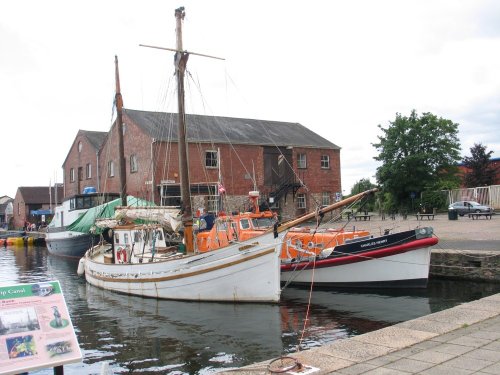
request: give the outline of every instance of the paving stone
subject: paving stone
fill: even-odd
[[[496,340],[500,339],[500,331],[492,331],[480,330],[482,331],[475,332],[470,334],[469,336],[473,337],[480,338],[488,340]]]
[[[461,327],[461,325],[452,323],[442,322],[430,320],[424,318],[420,318],[422,319],[418,319],[397,324],[395,327],[399,327],[409,329],[416,330],[438,334],[446,333]]]
[[[500,313],[500,300],[488,300],[483,299],[471,302],[461,306],[464,307],[462,308],[479,310],[492,311],[498,313]]]
[[[391,354],[387,355],[386,355],[369,360],[365,362],[363,363],[365,363],[377,366],[377,367],[382,366],[400,359],[400,356],[394,356]]]
[[[467,336],[461,336],[463,337],[458,337],[452,340],[448,341],[448,343],[453,344],[459,345],[468,346],[476,348],[489,344],[490,341],[485,339],[475,337]]]
[[[395,327],[389,327],[352,338],[353,341],[358,341],[385,346],[393,348],[403,348],[436,336],[436,334],[434,333],[425,332]]]
[[[399,350],[393,352],[392,355],[396,357],[410,357],[410,356],[421,352],[428,349],[424,348],[422,348],[414,346],[410,346],[410,347]]]
[[[500,341],[498,340],[494,342],[492,342],[482,347],[482,349],[492,350],[496,351],[500,353]]]
[[[456,368],[441,364],[422,371],[418,374],[427,375],[469,375],[473,373],[469,370],[462,369]]]
[[[364,373],[363,375],[393,375],[410,374],[412,374],[408,372],[404,372],[400,370],[389,369],[384,367],[380,367],[380,368],[375,369]]]
[[[405,371],[410,373],[422,371],[430,367],[434,366],[434,364],[427,362],[419,361],[407,358],[403,358],[395,362],[392,362],[384,366],[385,368],[389,368],[397,370]]]
[[[494,362],[499,360],[500,359],[500,355],[497,351],[482,349],[475,349],[464,354],[464,357],[468,357],[478,359]]]
[[[491,301],[500,301],[500,293],[499,293],[486,297],[482,298],[482,300]]]
[[[378,367],[380,366],[378,366],[372,365],[365,362],[363,363],[356,364],[342,369],[337,370],[336,373],[348,375],[356,375],[363,374],[370,370],[372,370]]]
[[[451,332],[438,336],[432,338],[431,341],[442,342],[448,342],[453,340],[462,336],[459,329]]]
[[[463,355],[463,354],[471,351],[475,349],[468,346],[459,345],[447,343],[444,343],[437,346],[432,349],[438,352],[459,355]]]
[[[334,343],[334,344],[315,349],[320,353],[331,356],[344,359],[355,362],[362,362],[387,354],[395,350],[392,348],[378,345],[374,345],[353,340],[352,338],[348,340],[341,340]]]
[[[450,309],[431,314],[425,317],[426,320],[433,320],[441,322],[462,325],[466,324],[469,325],[476,323],[497,315],[498,313],[492,311],[488,311],[465,308],[461,305]]]
[[[500,362],[497,361],[496,363],[490,366],[481,369],[481,372],[488,374],[492,374],[496,375],[500,374]]]
[[[412,348],[420,349],[423,350],[428,349],[441,345],[441,343],[429,340],[418,343],[412,346]]]
[[[439,364],[447,361],[456,357],[458,355],[454,354],[437,352],[432,349],[429,349],[413,355],[407,358],[437,364]]]
[[[445,364],[449,366],[463,369],[477,371],[494,364],[493,362],[484,360],[478,359],[462,356],[452,359]]]
[[[352,365],[356,363],[355,362],[321,353],[317,350],[307,350],[302,352],[291,354],[290,356],[297,359],[300,363],[307,366],[311,366],[319,369],[320,371],[314,373],[317,374],[329,373]]]

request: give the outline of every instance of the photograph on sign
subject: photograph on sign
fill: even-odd
[[[82,355],[63,295],[58,281],[51,281],[41,283],[0,286],[0,375],[15,374],[37,369],[61,366],[65,364],[81,361]]]

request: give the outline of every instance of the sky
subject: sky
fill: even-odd
[[[191,90],[202,94],[203,102],[187,97],[188,113],[293,122],[298,122],[340,147],[342,190],[346,195],[357,181],[368,177],[373,183],[378,163],[372,158],[378,154],[372,145],[382,133],[377,125],[387,127],[398,112],[407,117],[414,108],[418,114],[428,112],[457,123],[463,156],[470,156],[470,148],[476,143],[484,144],[494,157],[500,157],[500,2],[493,0],[376,0],[275,0],[229,1],[215,0],[155,1],[108,0],[104,1],[6,0],[0,6],[0,58],[1,164],[0,195],[14,197],[19,186],[45,186],[62,181],[62,166],[79,129],[107,132],[112,124],[114,89],[114,56],[118,55],[121,87],[125,107],[138,110],[172,111],[166,93],[172,85],[173,53],[138,46],[142,44],[175,48],[175,9],[184,5],[186,13],[183,29],[183,48],[189,51],[221,57],[225,61],[191,56],[188,63]]]

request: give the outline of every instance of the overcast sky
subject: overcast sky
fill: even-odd
[[[307,0],[191,1],[59,1],[18,0],[2,2],[0,9],[0,52],[1,164],[0,194],[14,197],[18,186],[47,186],[55,180],[62,182],[62,164],[79,129],[105,131],[110,129],[114,91],[114,56],[118,54],[123,98],[127,109],[166,111],[164,95],[173,71],[172,53],[139,47],[139,43],[175,48],[175,8],[185,6],[184,49],[227,58],[223,61],[190,56],[188,67],[206,102],[204,107],[196,106],[187,112],[200,114],[298,122],[341,147],[342,188],[347,194],[355,182],[363,178],[374,180],[377,164],[373,159],[377,152],[371,144],[378,141],[378,124],[385,126],[399,113],[408,116],[413,108],[419,113],[428,112],[458,123],[463,156],[468,155],[474,143],[481,143],[500,158],[500,0],[398,1],[369,0],[321,1]]]

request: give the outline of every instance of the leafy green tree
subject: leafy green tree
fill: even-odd
[[[371,182],[369,178],[363,178],[355,183],[351,189],[351,196],[365,191],[370,190],[376,187],[376,185]],[[370,195],[363,204],[362,210],[371,211],[375,210],[375,197],[372,195]]]
[[[372,189],[376,187],[376,185],[371,182],[369,178],[363,178],[355,183],[351,189],[351,195],[354,195],[364,191]]]
[[[464,175],[464,185],[467,187],[473,187],[493,185],[496,173],[496,168],[493,168],[490,162],[490,158],[493,151],[486,152],[486,147],[481,144],[474,144],[474,146],[470,148],[471,156],[467,156],[463,158],[463,165],[469,170]]]
[[[430,113],[424,113],[419,117],[414,109],[408,117],[397,113],[394,121],[390,122],[387,128],[378,125],[382,132],[383,136],[378,136],[379,142],[372,144],[380,154],[374,159],[383,163],[376,171],[377,180],[384,192],[390,193],[393,197],[392,202],[398,202],[400,209],[410,209],[413,198],[418,198],[421,192],[438,185],[455,181],[458,169],[456,165],[460,158],[460,144],[458,138],[458,125],[450,120],[440,118]]]

